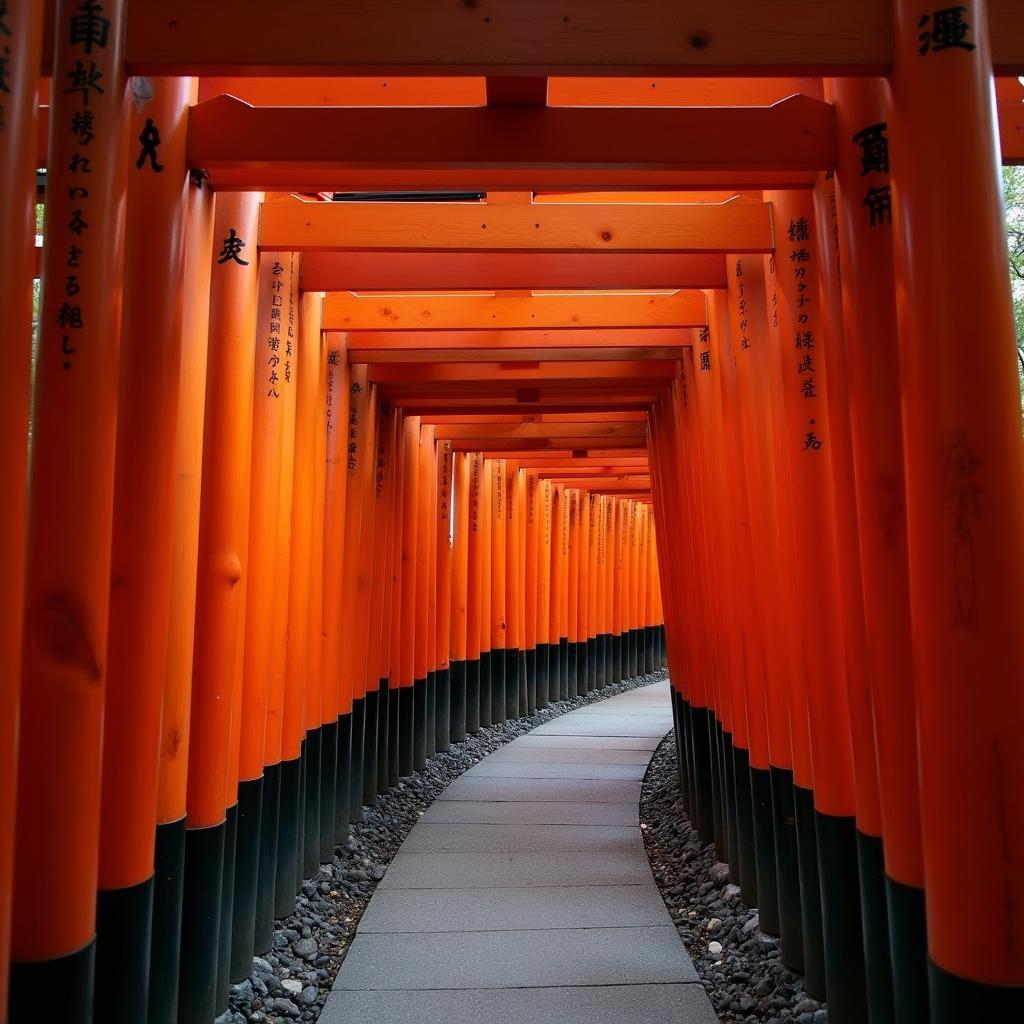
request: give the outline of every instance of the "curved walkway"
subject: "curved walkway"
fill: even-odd
[[[715,1024],[717,1019],[655,885],[639,829],[640,784],[653,752],[672,724],[668,684],[660,681],[558,717],[489,755],[448,786],[411,831],[369,903],[320,1019],[322,1024],[450,1024],[478,1019],[494,1024]]]

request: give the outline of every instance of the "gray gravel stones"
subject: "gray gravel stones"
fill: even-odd
[[[680,801],[674,733],[670,733],[656,751],[643,782],[640,813],[641,827],[655,880],[722,1024],[828,1024],[826,1007],[806,995],[801,977],[781,964],[778,940],[759,931],[757,910],[743,904],[738,887],[728,883],[728,866],[718,863],[713,844],[702,845]]]
[[[528,718],[512,720],[486,728],[429,759],[424,770],[404,779],[379,798],[375,807],[363,809],[363,820],[352,825],[347,843],[303,885],[293,915],[278,921],[271,951],[254,958],[251,977],[230,989],[228,1010],[222,1024],[273,1024],[278,1021],[317,1021],[368,901],[409,831],[443,788],[482,758],[517,737],[565,713],[594,702],[665,678],[664,671],[619,683],[571,700],[558,702]]]

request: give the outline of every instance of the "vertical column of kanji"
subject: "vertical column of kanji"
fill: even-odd
[[[578,640],[580,610],[581,536],[581,523],[582,505],[584,492],[574,488],[570,508],[569,551],[568,615],[567,632],[570,671],[569,675],[570,695],[575,696],[585,691],[585,686],[581,687],[580,677],[582,661]]]
[[[466,487],[457,491],[457,495],[465,495],[466,512],[468,519],[466,542],[466,580],[465,585],[466,617],[466,672],[465,720],[467,733],[476,733],[480,726],[481,676],[481,613],[482,599],[481,576],[483,555],[482,550],[482,503],[481,496],[483,459],[478,451],[468,455],[469,473]]]
[[[491,650],[491,722],[498,723],[505,721],[507,714],[505,699],[506,679],[506,582],[507,560],[507,486],[505,461],[502,457],[491,461],[492,490],[491,495],[491,602],[490,606]]]
[[[891,216],[872,212],[872,203],[890,192],[885,82],[876,78],[828,81],[826,91],[835,104],[840,143],[836,178],[849,393],[869,671],[874,709],[886,895],[881,904],[863,902],[871,1011],[883,1020],[875,1001],[887,992],[875,963],[888,946],[892,969],[891,996],[896,1021],[924,1022],[928,1016],[924,896],[913,662],[911,636],[899,357],[897,350]],[[860,862],[881,874],[883,849],[861,836]]]
[[[336,842],[344,842],[348,827],[348,801],[339,797],[338,773],[347,767],[347,749],[339,741],[339,719],[342,711],[343,633],[348,611],[342,599],[346,589],[347,517],[347,446],[355,442],[349,439],[349,410],[351,375],[347,352],[347,335],[330,331],[327,335],[325,493],[323,569],[323,665],[320,716],[320,794],[319,859],[322,864],[331,860]]]
[[[420,417],[407,415],[404,425],[403,444],[403,491],[401,551],[400,656],[399,737],[399,774],[405,777],[413,772],[415,719],[414,700],[415,672],[414,668],[416,617],[416,563],[418,532],[417,526],[419,479]]]
[[[746,483],[746,454],[739,422],[741,414],[738,396],[738,356],[734,342],[729,295],[717,290],[709,296],[709,310],[717,343],[719,392],[715,402],[715,415],[722,444],[724,475],[724,505],[730,542],[722,546],[733,582],[731,599],[727,603],[730,629],[738,643],[737,659],[725,694],[729,715],[729,731],[723,735],[722,756],[726,783],[731,877],[740,885],[746,902],[757,903],[757,880],[750,761],[768,771],[768,746],[765,680],[765,644],[756,602],[756,589],[748,584],[756,572],[750,524],[751,516]]]
[[[403,630],[401,612],[403,566],[402,557],[404,537],[405,469],[405,416],[400,412],[396,412],[396,426],[393,476],[393,508],[391,516],[391,576],[389,606],[390,616],[388,626],[390,633],[388,713],[388,765],[387,776],[389,785],[397,784],[399,777],[400,718],[402,665],[402,644]]]
[[[417,535],[415,614],[416,622],[416,633],[414,659],[414,701],[415,711],[414,766],[418,771],[425,766],[429,748],[428,735],[431,731],[432,692],[433,676],[429,674],[429,658],[430,636],[433,630],[430,608],[430,579],[432,556],[432,542],[436,534],[434,525],[435,479],[434,426],[422,426],[417,453],[418,495],[415,516]]]
[[[287,293],[284,277],[289,254],[262,252],[258,258],[258,303],[252,355],[254,375],[247,570],[241,700],[233,909],[232,914],[230,981],[235,984],[248,976],[253,956],[264,780],[263,776],[276,574],[276,556],[281,474],[281,456],[285,406],[280,363]]]
[[[974,0],[939,9],[901,2],[895,4],[893,65],[890,77],[896,284],[905,458],[912,626],[917,678],[919,756],[932,1021],[1019,1018],[1024,1004],[1024,784],[1017,751],[1024,722],[1024,691],[1019,685],[1024,648],[1018,613],[1024,602],[1024,462],[1003,215],[999,198],[999,159],[985,3]],[[963,691],[968,680],[981,680],[987,691],[983,700]],[[962,926],[969,917],[986,922],[983,929],[966,933]],[[957,828],[949,828],[950,807],[958,815]],[[988,854],[980,871],[977,851]],[[886,198],[875,192],[872,209]]]
[[[811,788],[796,780],[795,807],[803,916],[805,977],[809,992],[817,997],[825,996],[828,973],[845,965],[827,963],[827,950],[841,948],[844,940],[832,934],[826,944],[822,928],[832,931],[838,926],[860,933],[859,908],[824,895],[824,888],[842,885],[856,892],[857,874],[845,877],[830,869],[823,873],[816,841],[816,814],[851,819],[855,811],[851,741],[838,591],[839,583],[836,550],[836,521],[826,380],[828,339],[819,288],[821,268],[820,246],[816,237],[813,198],[809,191],[765,193],[772,203],[780,242],[777,267],[780,350],[785,412],[782,443],[789,451],[796,558],[793,566],[801,608],[815,608],[814,625],[802,630],[813,775]],[[842,906],[854,915],[851,921],[833,913]],[[831,1012],[842,1013],[843,1002],[837,999]],[[822,905],[830,905],[830,917],[822,920]],[[842,864],[855,869],[856,860]]]
[[[278,378],[276,389],[283,404],[276,531],[272,544],[274,551],[273,579],[274,583],[265,737],[258,877],[256,896],[254,948],[257,953],[268,951],[273,941],[281,823],[281,780],[284,755],[284,726],[287,676],[290,584],[293,533],[295,526],[294,473],[298,377],[298,346],[300,339],[299,254],[290,252],[283,255],[284,275],[276,275],[283,288],[276,293],[285,297],[283,306],[272,306],[282,312],[282,328],[273,337],[278,339],[278,348],[268,347],[267,369],[276,371]],[[294,829],[287,809],[285,819],[286,829]]]
[[[526,650],[527,706],[525,714],[533,714],[537,707],[538,643],[537,637],[539,554],[541,522],[539,475],[537,469],[526,469],[524,473],[525,550],[523,640]]]
[[[337,752],[336,756],[335,799],[336,842],[344,842],[351,821],[358,819],[359,807],[353,808],[351,797],[353,778],[361,769],[363,730],[361,701],[356,711],[355,674],[356,644],[364,642],[365,636],[358,636],[355,627],[363,506],[359,472],[366,456],[361,443],[365,439],[367,369],[366,364],[357,364],[349,367],[348,402],[342,454],[342,469],[346,478],[342,516],[343,542],[342,574],[339,581],[338,630],[338,703],[336,711]]]
[[[373,626],[378,691],[375,789],[370,802],[374,805],[377,794],[383,794],[388,789],[391,656],[391,605],[394,574],[393,569],[395,505],[395,476],[398,412],[390,402],[381,399],[374,488],[376,525],[374,542],[375,556],[375,578],[371,619]]]
[[[180,285],[183,301],[176,436],[174,442],[173,524],[170,591],[160,733],[157,815],[154,862],[153,926],[150,957],[149,1018],[154,1024],[177,1024],[178,985],[181,943],[182,895],[185,860],[186,806],[203,448],[210,304],[211,263],[209,259],[213,239],[214,195],[197,177],[187,196],[185,235],[186,255]]]
[[[350,780],[350,812],[352,821],[361,821],[365,790],[375,786],[376,771],[375,758],[377,674],[371,683],[374,697],[370,697],[370,679],[368,674],[371,643],[371,604],[374,566],[373,559],[376,531],[374,476],[376,455],[378,403],[376,385],[363,381],[363,409],[360,421],[358,443],[359,450],[356,476],[350,483],[356,485],[362,506],[359,546],[355,554],[355,602],[350,613],[354,623],[352,651],[353,671],[352,766]]]
[[[451,742],[452,692],[452,670],[450,648],[452,605],[453,526],[452,521],[453,469],[453,449],[450,441],[444,441],[437,444],[437,495],[435,521],[436,535],[436,591],[437,610],[435,643],[437,682],[435,693],[435,749],[440,752],[448,751]]]
[[[200,515],[188,763],[187,820],[178,1015],[183,1024],[210,1020],[218,1001],[218,963],[222,930],[229,935],[230,921],[223,921],[223,876],[228,835],[227,798],[230,782],[237,774],[231,763],[233,705],[242,679],[238,657],[243,627],[248,542],[253,396],[253,341],[256,329],[257,262],[254,258],[261,194],[223,194],[217,201],[214,225]]]
[[[123,56],[124,0],[62,4],[56,5],[53,103],[50,109],[47,206],[28,528],[16,830],[18,844],[13,882],[11,1020],[30,1020],[36,1012],[33,994],[41,987],[52,995],[52,1014],[68,1022],[91,1018],[100,804],[101,739],[105,680],[123,260],[127,111]],[[0,37],[0,83],[9,88],[12,66],[37,55],[26,19],[16,38],[5,4]],[[17,71],[21,96],[8,107],[7,92],[0,94],[4,118],[31,118],[31,100],[22,97],[38,66]],[[6,190],[22,184],[12,226],[24,225],[25,181],[23,174],[3,183]],[[23,240],[8,255],[31,267]],[[70,862],[63,854],[66,836],[73,836],[77,854]],[[24,437],[14,441],[11,460],[19,460],[24,450]],[[10,374],[16,388],[25,378]]]
[[[185,139],[192,80],[133,78],[130,132],[141,147],[129,181],[115,480],[110,609],[101,804],[95,1012],[102,1020],[135,1021],[145,1016],[148,1002],[160,732],[172,581],[171,545],[174,535],[174,463],[182,332],[182,293],[180,289],[188,180],[185,164]],[[166,240],[155,253],[153,239]]]
[[[493,472],[491,460],[481,459],[480,515],[481,536],[480,631],[481,652],[479,725],[487,727],[492,723],[491,693],[492,689],[491,614],[492,580],[492,547],[491,540],[493,521]]]
[[[536,610],[537,662],[537,707],[542,708],[549,706],[551,694],[551,672],[552,656],[551,649],[550,616],[552,577],[551,547],[552,541],[553,492],[550,480],[538,478],[539,502],[538,568],[537,573],[538,597]]]
[[[0,676],[0,923],[0,1007],[7,1007],[14,844],[16,777],[18,751],[17,732],[22,656],[25,512],[28,418],[32,341],[37,92],[42,46],[43,6],[31,0],[9,0],[0,19],[0,181],[5,182],[0,194],[0,279],[8,282],[9,326],[13,341],[8,345],[0,397],[0,436],[7,454],[0,471],[0,533],[6,538],[5,571],[0,580],[0,605],[6,610],[0,622],[0,661],[5,667]]]
[[[887,934],[876,927],[884,918],[885,894],[881,864],[881,813],[866,632],[852,448],[847,367],[847,344],[841,293],[835,175],[819,174],[814,192],[821,263],[820,284],[827,340],[828,412],[836,522],[836,550],[839,578],[838,604],[842,633],[854,775],[855,819],[819,814],[816,825],[822,870],[839,872],[845,879],[859,877],[859,890],[834,884],[822,885],[823,899],[839,901],[837,905],[824,903],[831,1001],[848,1009],[838,1012],[853,1020],[868,1012],[868,996],[884,1017],[891,1017],[891,978]],[[861,935],[855,928],[829,929],[829,918],[861,923]],[[862,910],[866,905],[872,930],[868,935]],[[869,948],[874,978],[866,978]]]
[[[313,544],[314,494],[316,471],[316,437],[319,421],[317,404],[320,386],[322,293],[305,292],[299,298],[298,332],[293,363],[295,401],[290,546],[286,580],[280,584],[287,587],[287,621],[279,792],[279,814],[277,836],[277,869],[274,887],[274,917],[283,917],[294,909],[297,878],[301,875],[302,791],[307,706],[307,681],[311,667],[309,646],[310,586]]]
[[[472,455],[466,452],[455,452],[453,456],[452,494],[449,506],[452,542],[450,577],[449,651],[451,684],[449,734],[451,743],[465,740],[467,725],[467,672],[469,664],[469,606],[469,578],[470,570],[469,549],[472,513],[470,492]]]
[[[750,699],[746,708],[750,745],[748,766],[740,755],[736,765],[737,779],[749,776],[758,904],[762,930],[779,935],[779,918],[776,849],[772,816],[771,769],[792,773],[792,760],[787,687],[789,678],[784,611],[785,578],[780,567],[772,438],[775,427],[769,411],[768,375],[777,376],[777,363],[770,363],[763,259],[737,255],[727,257],[729,304],[732,326],[732,348],[735,359],[735,413],[738,445],[742,459],[742,477],[736,483],[746,494],[750,551],[748,558],[753,606],[752,623],[760,650],[760,659],[746,668]]]
[[[305,740],[303,749],[301,852],[298,867],[297,886],[301,886],[302,878],[314,875],[319,864],[321,822],[322,728],[325,697],[324,576],[326,543],[325,530],[327,497],[326,488],[328,443],[327,422],[328,387],[332,377],[332,359],[337,361],[336,348],[330,348],[336,339],[320,331],[317,362],[318,375],[312,445],[310,451],[313,462],[309,596],[309,615],[307,625],[307,662],[305,708]],[[316,323],[322,326],[322,300],[317,301]]]
[[[520,471],[514,459],[506,462],[507,498],[507,551],[506,600],[508,635],[506,659],[506,711],[509,718],[516,718],[525,713],[525,709],[521,707],[521,691],[525,681],[522,675],[525,646],[522,636],[522,624],[521,609],[522,583],[521,574],[525,556],[521,539],[522,497],[519,487]]]

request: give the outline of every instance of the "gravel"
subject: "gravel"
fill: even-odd
[[[250,977],[229,989],[229,1009],[215,1024],[272,1024],[276,1022],[317,1020],[356,931],[357,924],[385,870],[416,821],[449,783],[494,750],[557,716],[603,699],[666,678],[665,671],[620,682],[571,700],[554,703],[532,716],[487,727],[429,759],[425,769],[403,779],[379,798],[375,807],[363,809],[363,820],[352,825],[347,843],[336,851],[334,858],[304,883],[293,914],[278,921],[271,950],[254,959]]]
[[[760,931],[757,911],[741,902],[739,887],[728,883],[728,868],[716,859],[714,846],[700,841],[682,806],[678,781],[674,731],[669,733],[656,751],[643,782],[640,813],[641,827],[655,880],[712,1003],[723,1024],[827,1024],[828,1018],[824,1005],[807,996],[801,976],[788,970],[780,960],[779,940]]]

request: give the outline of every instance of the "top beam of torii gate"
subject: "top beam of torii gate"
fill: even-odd
[[[373,0],[307,0],[299,10],[283,12],[277,0],[179,0],[167,4],[130,0],[127,19],[126,58],[129,72],[153,75],[196,74],[406,74],[412,73],[518,75],[748,74],[875,75],[886,73],[892,58],[891,0],[773,0],[717,0],[713,3],[673,0],[559,0],[463,0],[446,4],[423,0],[386,4]],[[1024,74],[1024,6],[1017,0],[988,0],[994,69],[1001,74]]]

